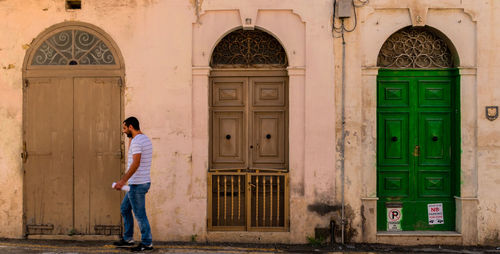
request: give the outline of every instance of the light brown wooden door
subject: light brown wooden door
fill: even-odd
[[[110,184],[120,178],[122,153],[121,148],[121,122],[120,117],[121,91],[119,78],[54,78],[50,79],[29,79],[26,91],[25,141],[28,153],[25,163],[25,207],[27,234],[120,234],[120,193],[112,190]]]
[[[286,77],[213,77],[211,81],[211,96],[210,100],[211,118],[211,134],[210,138],[211,148],[211,169],[288,169],[288,90]]]
[[[82,234],[99,234],[120,226],[120,193],[110,188],[110,184],[120,178],[121,147],[120,96],[120,80],[116,78],[74,78],[74,126],[75,130],[74,137],[74,149],[75,207],[75,231]]]
[[[38,234],[66,234],[71,231],[73,224],[73,98],[73,86],[72,79],[38,78],[40,79],[30,79],[27,84],[25,100],[25,117],[24,128],[25,144],[28,156],[25,160],[25,209],[27,233]]]
[[[288,127],[287,122],[287,87],[286,80],[281,77],[254,77],[250,79],[250,85],[252,97],[252,103],[250,110],[252,121],[250,127],[252,130],[252,137],[253,149],[251,149],[252,159],[251,167],[256,169],[265,168],[281,168],[285,169],[287,164],[287,136]]]

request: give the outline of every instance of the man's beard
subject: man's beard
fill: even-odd
[[[128,136],[126,137],[131,138],[132,137],[132,133],[130,132],[129,132],[125,134]]]

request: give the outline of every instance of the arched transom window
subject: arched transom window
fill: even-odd
[[[235,68],[270,67],[278,67],[283,68],[288,65],[286,53],[280,42],[276,38],[265,32],[257,29],[253,30],[246,30],[240,29],[230,33],[223,38],[214,49],[211,60],[211,67],[220,68]]]
[[[381,67],[390,68],[449,68],[453,67],[453,57],[446,41],[424,27],[408,27],[400,30],[389,37],[383,45],[379,53],[377,66]]]
[[[31,62],[31,65],[36,65],[40,66],[47,65],[116,65],[115,57],[111,51],[109,46],[98,36],[87,31],[75,29],[70,29],[58,32],[46,39],[36,50]]]

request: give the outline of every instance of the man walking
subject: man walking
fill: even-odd
[[[150,176],[150,171],[152,159],[152,144],[149,138],[141,132],[138,119],[134,117],[130,117],[123,121],[123,132],[129,139],[128,162],[128,168],[124,176],[116,184],[114,188],[120,190],[128,182],[131,189],[126,193],[121,205],[121,212],[124,223],[124,233],[122,239],[113,245],[123,247],[129,247],[134,245],[133,237],[134,223],[133,212],[139,225],[141,233],[141,242],[130,250],[135,251],[153,250],[151,228],[146,214],[145,203],[145,196],[149,189],[151,181]]]

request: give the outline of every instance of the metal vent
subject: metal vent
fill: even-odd
[[[378,67],[395,68],[449,68],[453,67],[453,61],[451,52],[446,42],[442,39],[424,27],[408,27],[398,31],[388,38],[386,42],[383,45],[378,56]]]
[[[81,9],[81,0],[66,0],[66,9]]]
[[[212,55],[211,63],[211,67],[218,68],[231,68],[238,67],[242,68],[257,67],[276,67],[283,68],[288,65],[286,53],[280,42],[268,33],[257,29],[253,30],[247,30],[239,29],[225,36],[216,46]]]
[[[26,233],[30,235],[37,235],[52,234],[52,233],[54,229],[54,225],[52,224],[29,224],[31,225],[26,225]]]
[[[36,51],[31,63],[33,65],[115,65],[115,58],[106,43],[99,38],[97,36],[86,31],[78,30],[66,30],[57,33],[45,40]]]
[[[121,230],[121,226],[119,225],[95,225],[94,228],[95,234],[98,235],[119,235],[122,233]]]
[[[227,172],[217,173],[209,173],[209,218],[208,229],[227,231],[231,230],[246,231],[284,231],[288,230],[288,196],[287,173],[253,173]]]

